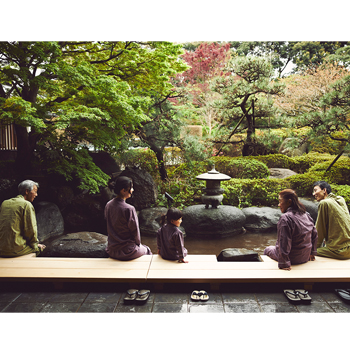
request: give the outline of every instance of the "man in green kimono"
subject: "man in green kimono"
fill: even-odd
[[[39,243],[37,236],[37,225],[34,207],[33,207],[32,203],[36,196],[39,185],[35,182],[30,180],[25,180],[18,185],[19,194],[17,197],[3,201],[3,202],[0,208],[0,257],[13,257],[25,255],[31,253],[36,253],[37,256],[46,246]]]
[[[343,197],[334,195],[331,191],[331,187],[326,181],[318,181],[314,183],[313,195],[319,203],[317,220],[315,225],[318,234],[317,255],[337,259],[350,259],[350,217],[349,210]]]

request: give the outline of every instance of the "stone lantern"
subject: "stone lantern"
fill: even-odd
[[[227,175],[220,173],[215,170],[215,164],[213,169],[207,173],[202,174],[197,176],[196,179],[201,180],[206,180],[206,187],[202,190],[206,193],[202,195],[202,200],[205,205],[205,208],[208,209],[210,204],[215,210],[222,201],[223,197],[224,189],[220,188],[220,181],[223,181],[231,179],[231,177]]]

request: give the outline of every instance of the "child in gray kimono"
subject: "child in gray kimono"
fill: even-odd
[[[157,235],[157,241],[158,253],[163,259],[170,260],[178,260],[178,262],[187,263],[184,258],[187,254],[187,250],[184,246],[184,240],[182,231],[178,228],[181,224],[182,220],[182,214],[180,210],[176,208],[170,208],[167,212],[166,216],[167,217],[163,216],[162,221],[162,227],[158,230]],[[165,219],[167,220],[167,224],[165,224]]]

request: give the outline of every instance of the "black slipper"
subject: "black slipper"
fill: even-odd
[[[137,296],[135,300],[136,302],[137,303],[141,304],[145,303],[148,299],[150,294],[150,290],[140,290],[137,292]]]
[[[137,289],[130,289],[125,293],[127,293],[125,297],[124,298],[124,302],[125,304],[132,303],[136,299],[138,291]]]
[[[191,295],[191,300],[195,301],[199,301],[200,299],[200,292],[198,290],[194,290]]]
[[[285,289],[284,292],[284,294],[290,303],[291,302],[293,304],[298,304],[302,301],[301,300],[298,294],[294,290],[290,289]]]
[[[201,294],[199,295],[200,301],[207,301],[209,300],[209,296],[207,292],[203,290],[202,289],[199,293]]]
[[[301,301],[301,303],[306,304],[310,304],[312,300],[312,299],[306,290],[302,289],[297,289],[296,288],[295,293],[297,293]]]
[[[335,289],[336,294],[342,299],[345,303],[350,304],[350,291],[349,291],[345,289]]]

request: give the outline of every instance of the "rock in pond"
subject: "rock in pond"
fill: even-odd
[[[57,205],[53,203],[49,202],[41,201],[34,204],[36,215],[38,234],[38,238],[40,242],[59,235],[63,234],[64,230],[64,221],[60,211]]]
[[[182,225],[186,231],[187,236],[194,236],[206,238],[215,238],[233,236],[244,232],[245,216],[241,210],[233,206],[224,205],[220,205],[217,209],[211,208],[206,209],[204,204],[199,205],[195,205],[187,207],[182,211],[183,217]]]
[[[254,233],[254,232],[258,233],[262,232],[275,231],[277,230],[277,224],[280,218],[281,214],[280,209],[276,209],[268,207],[250,207],[248,208],[243,208],[242,211],[246,218],[246,222],[244,226],[247,231]]]
[[[85,232],[70,233],[62,236],[48,243],[46,248],[40,256],[55,257],[99,258],[109,257],[105,250],[107,243],[107,236],[99,233],[93,232]]]
[[[258,253],[253,250],[251,250],[243,248],[226,248],[221,251],[217,258],[217,261],[261,261],[261,260]]]

